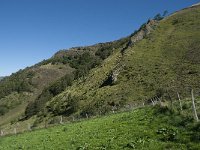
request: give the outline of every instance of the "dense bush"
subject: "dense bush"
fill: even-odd
[[[86,52],[84,53],[76,58],[76,59],[70,62],[70,66],[76,69],[75,75],[75,79],[76,79],[87,74],[89,71],[91,69],[95,67],[101,63],[101,60],[99,58],[92,55],[88,52]]]
[[[102,47],[101,49],[97,49],[99,50],[94,54],[100,57],[101,59],[105,59],[106,58],[111,54],[113,50],[112,51],[112,47]]]
[[[114,49],[121,48],[119,47],[123,48],[124,44],[128,43],[129,41],[129,37],[125,37],[127,38],[124,38],[120,40],[116,41],[109,45],[103,46],[96,51],[95,55],[98,56],[103,60],[107,58],[108,57],[113,53]]]
[[[170,127],[166,128],[161,128],[157,130],[157,134],[161,135],[160,136],[160,139],[163,141],[172,141],[176,140],[177,132],[178,131],[172,128],[168,128]]]
[[[17,72],[19,73],[12,74],[9,78],[7,77],[0,81],[0,98],[2,98],[8,95],[13,92],[19,92],[17,93],[24,92],[28,92],[32,91],[33,86],[31,82],[31,80],[34,75],[34,73],[30,71],[31,72],[27,72],[26,70],[22,71]]]
[[[160,13],[159,12],[156,16],[155,14],[154,20],[155,20],[159,21],[163,19],[163,15],[162,17]]]
[[[112,54],[114,49],[118,48],[123,47],[123,45],[127,43],[129,39],[129,37],[120,40],[103,44],[98,44],[92,47],[87,47],[75,48],[75,51],[71,50],[71,52],[67,52],[63,51],[61,55],[56,55],[48,60],[44,60],[32,67],[33,69],[41,66],[49,64],[56,65],[65,65],[69,66],[74,69],[74,72],[70,73],[59,79],[51,85],[47,86],[37,98],[29,103],[25,111],[25,116],[30,117],[42,111],[46,103],[54,97],[59,94],[65,90],[67,86],[71,86],[72,82],[75,80],[88,74],[91,69],[101,64],[101,62]],[[0,99],[14,92],[33,92],[37,85],[34,86],[33,81],[35,80],[32,80],[35,74],[29,67],[16,73],[7,78],[1,79],[0,90]]]
[[[55,115],[62,115],[69,116],[74,113],[79,109],[79,103],[80,99],[79,97],[71,96],[71,94],[69,94],[65,97],[66,101],[64,102],[60,102],[60,105],[56,105],[53,103],[48,104],[47,107],[46,106],[48,112],[52,112]],[[53,108],[52,106],[53,104]]]
[[[196,123],[191,129],[191,133],[192,132],[196,134],[192,134],[191,139],[191,140],[195,142],[199,142],[200,140],[200,122]]]
[[[73,56],[64,56],[60,58],[52,58],[51,62],[54,64],[58,63],[62,63],[64,64],[68,63],[71,67],[75,69],[75,70],[73,73],[65,75],[65,76],[58,80],[48,87],[43,90],[43,91],[34,102],[30,102],[27,107],[25,113],[26,117],[30,117],[36,114],[42,110],[47,102],[57,95],[64,91],[68,85],[70,87],[73,81],[74,80],[86,75],[89,71],[91,69],[95,67],[101,63],[101,59],[98,57],[86,51],[83,54],[72,57]],[[67,110],[63,113],[72,113],[70,112],[74,110],[69,109],[71,110]],[[46,63],[50,61],[51,60],[47,60],[42,63]],[[71,100],[71,102],[69,99],[69,103],[73,103],[75,101]]]
[[[3,115],[8,112],[8,108],[4,105],[0,105],[0,116]]]
[[[34,102],[30,102],[27,107],[25,113],[26,117],[29,117],[34,115],[41,111],[44,107],[47,101],[48,102],[52,98],[60,93],[65,90],[66,87],[71,85],[74,78],[73,75],[70,75],[68,74],[66,75],[59,80],[54,83],[48,87],[43,90],[43,91]]]

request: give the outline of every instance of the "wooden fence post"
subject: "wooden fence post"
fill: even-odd
[[[182,104],[179,93],[177,92],[178,99],[179,101],[180,109],[182,112]]]
[[[45,122],[44,127],[47,128],[47,119],[45,117]]]
[[[173,111],[173,102],[172,98],[167,90],[167,93],[171,103],[171,108]]]
[[[155,104],[153,100],[151,99],[152,104],[154,107]]]
[[[17,131],[15,127],[14,130],[14,134],[17,134]]]
[[[161,98],[160,98],[157,96],[156,96],[159,102],[160,106],[162,105]]]
[[[1,136],[5,135],[4,134],[2,129],[1,132]]]
[[[193,107],[194,118],[198,123],[199,119],[197,113],[195,104],[194,99],[195,101],[194,96],[193,89],[191,90],[192,100],[192,107],[193,105],[192,109]]]
[[[28,125],[28,130],[31,131],[31,126],[29,122],[28,124],[27,127]]]
[[[89,118],[87,112],[86,115],[87,120]]]
[[[60,124],[63,124],[63,118],[61,114],[60,120]]]
[[[100,110],[99,113],[100,117],[102,113]]]

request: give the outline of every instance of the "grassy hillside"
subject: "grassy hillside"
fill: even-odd
[[[78,47],[72,48],[68,50],[62,50],[58,52],[51,58],[43,61],[33,66],[17,72],[8,77],[5,78],[0,81],[0,126],[5,124],[9,122],[17,121],[21,121],[27,119],[43,110],[45,103],[49,101],[50,99],[64,91],[66,87],[71,86],[73,81],[79,78],[87,75],[89,70],[101,64],[103,60],[113,53],[114,49],[125,46],[128,41],[129,37],[115,41],[106,43],[102,43],[91,46],[83,47]],[[16,114],[12,116],[10,113]]]
[[[13,74],[11,76],[3,78],[0,82],[0,125],[4,123],[3,118],[10,118],[10,121],[17,118],[24,114],[24,111],[28,103],[34,100],[41,92],[46,86],[57,80],[63,76],[67,73],[71,72],[74,70],[72,68],[66,65],[55,65],[49,64],[47,65],[42,65],[30,67]],[[12,118],[8,115],[11,110],[14,114],[18,114],[19,115]],[[12,111],[15,110],[20,110],[16,112]],[[15,108],[19,107],[22,109],[17,109]]]
[[[177,99],[177,92],[184,98],[190,97],[190,92],[193,88],[196,96],[199,96],[200,90],[200,54],[200,5],[188,8],[175,13],[161,20],[150,20],[141,26],[140,29],[129,36],[113,42],[103,43],[85,47],[75,47],[68,50],[62,50],[58,52],[51,58],[13,74],[0,81],[0,124],[1,128],[11,128],[16,124],[20,122],[30,123],[34,127],[43,123],[46,118],[48,123],[56,116],[60,116],[82,118],[90,116],[102,115],[112,111],[117,111],[125,108],[139,105],[143,103],[149,103],[152,99],[166,101]]]
[[[5,78],[0,81],[0,128],[6,136],[0,138],[0,149],[73,149],[71,150],[92,149],[102,150],[111,149],[115,150],[128,149],[200,149],[200,124],[194,121],[191,100],[191,89],[194,89],[195,100],[197,111],[197,115],[200,116],[200,42],[200,5],[187,8],[173,14],[161,20],[150,20],[141,26],[140,29],[129,36],[113,42],[103,43],[85,47],[77,47],[66,50],[62,50],[55,54],[52,58],[43,61],[33,66],[20,71]],[[60,123],[61,115],[65,124],[43,129],[37,129],[41,127],[48,127]],[[181,96],[182,110],[177,99],[177,92]],[[13,135],[7,135],[16,132],[24,132],[24,133]],[[152,102],[156,102],[159,104],[152,108]],[[27,127],[33,131],[27,133]],[[114,112],[117,114],[110,114]]]
[[[76,122],[57,126],[46,129],[42,129],[34,131],[16,135],[4,137],[0,138],[0,149],[6,150],[21,149],[32,149],[36,150],[43,149],[60,149],[81,150],[85,149],[100,150],[110,149],[115,150],[119,150],[126,149],[124,150],[135,149],[146,149],[150,150],[161,149],[170,149],[174,150],[181,149],[185,149],[192,150],[200,148],[199,140],[200,140],[200,123],[194,123],[190,117],[181,114],[177,112],[170,111],[167,107],[145,107],[127,112],[105,116],[105,117],[87,120],[83,120],[80,122]]]
[[[62,93],[52,99],[47,105],[47,113],[49,112],[55,115],[63,114],[67,116],[74,115],[85,117],[86,115],[93,115],[102,114],[110,111],[113,109],[119,109],[130,105],[134,105],[138,103],[148,103],[149,100],[153,98],[162,98],[165,100],[175,99],[177,97],[176,93],[178,92],[185,98],[190,96],[190,92],[193,87],[199,96],[200,88],[200,67],[199,62],[200,44],[200,5],[182,10],[160,21],[158,25],[154,26],[143,26],[144,30],[141,32],[134,34],[131,38],[131,44],[125,49],[118,49],[102,63],[102,65],[91,70],[88,75],[83,78],[78,80],[69,87]],[[151,27],[150,34],[141,37],[142,33],[148,32],[149,27]],[[142,39],[142,40],[135,42],[136,39]],[[152,24],[151,20],[148,24]]]

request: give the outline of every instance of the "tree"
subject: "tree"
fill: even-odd
[[[162,17],[166,17],[168,13],[168,11],[166,9],[163,13]]]
[[[154,18],[154,20],[155,20],[159,21],[163,19],[163,18],[159,12]]]
[[[0,105],[0,116],[3,115],[8,112],[8,108],[4,105]]]

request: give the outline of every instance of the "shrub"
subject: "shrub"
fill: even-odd
[[[8,110],[7,106],[3,105],[0,105],[0,116],[3,115],[8,112]]]
[[[200,122],[197,123],[193,126],[191,130],[193,134],[192,133],[191,140],[191,141],[198,142],[200,141]]]
[[[163,19],[163,18],[159,12],[158,14],[154,16],[154,20],[155,20],[159,21]]]
[[[172,25],[178,24],[179,22],[179,20],[178,19],[175,19],[172,21]]]
[[[170,110],[168,106],[161,106],[157,105],[156,104],[154,113],[157,114],[162,114],[169,115],[173,113],[171,109]]]
[[[74,77],[71,75],[67,74],[59,80],[55,82],[51,85],[43,90],[43,91],[37,98],[34,102],[30,102],[27,107],[25,113],[26,117],[30,117],[37,114],[38,112],[42,111],[45,106],[45,104],[49,101],[55,96],[59,94],[65,90],[67,86],[71,86]]]
[[[177,132],[178,134],[177,130],[170,128],[161,128],[157,130],[157,135],[158,133],[161,137],[159,138],[163,141],[175,141],[176,140]]]

